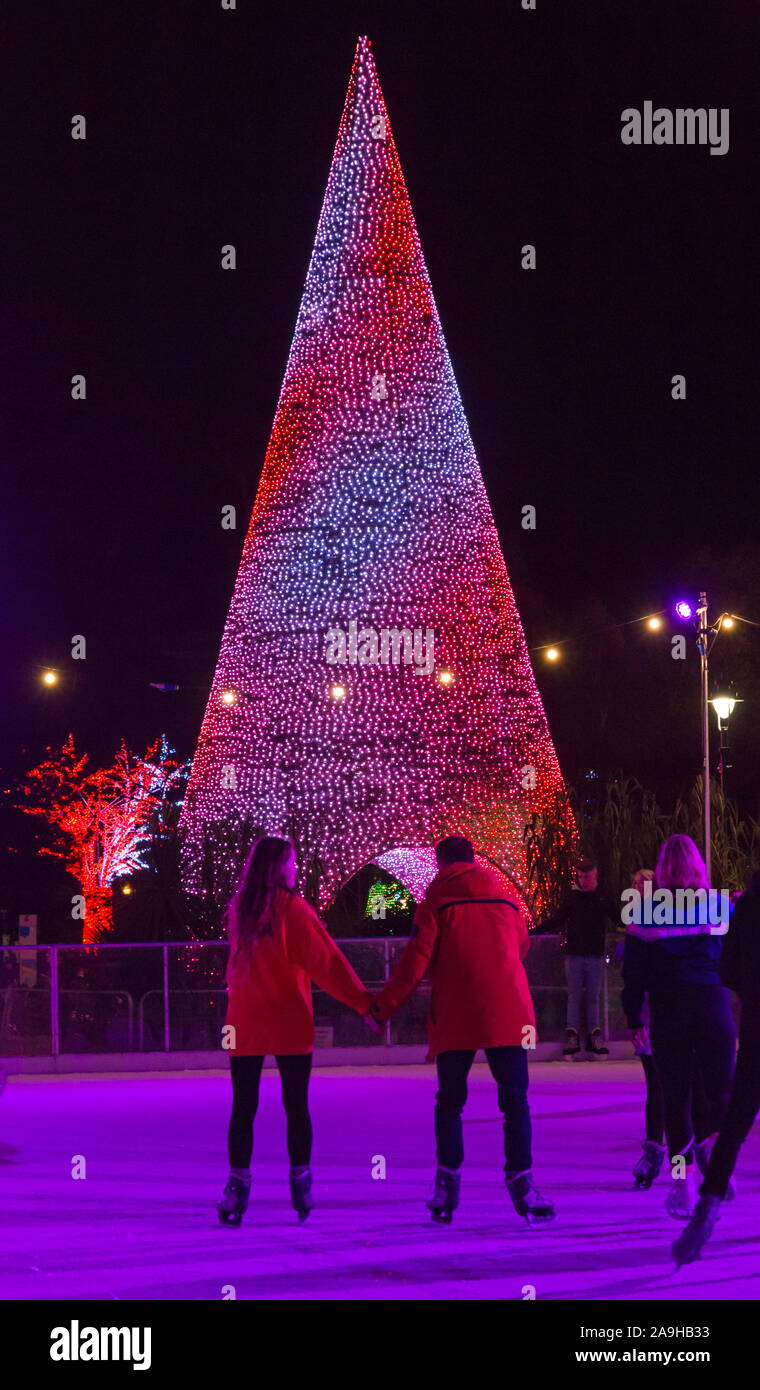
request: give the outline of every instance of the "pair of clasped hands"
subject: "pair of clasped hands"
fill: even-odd
[[[377,1007],[376,1002],[371,1005],[370,1010],[362,1016],[366,1026],[374,1034],[379,1034],[383,1026],[382,1022],[378,1016],[376,1010]]]

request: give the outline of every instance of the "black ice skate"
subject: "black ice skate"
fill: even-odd
[[[529,1225],[545,1224],[555,1218],[555,1204],[549,1199],[544,1197],[537,1191],[530,1171],[511,1175],[507,1174],[505,1181],[516,1212],[525,1217]]]
[[[290,1188],[292,1205],[298,1216],[299,1223],[304,1223],[314,1205],[314,1199],[311,1193],[312,1175],[309,1169],[290,1169]]]
[[[576,1029],[568,1026],[565,1030],[565,1034],[563,1050],[563,1058],[568,1061],[574,1061],[580,1052],[580,1042],[578,1033]]]
[[[707,1174],[710,1156],[714,1145],[714,1139],[709,1139],[695,1144],[694,1149],[695,1157],[698,1169],[704,1178]],[[736,1198],[736,1186],[732,1177],[728,1183],[724,1200],[730,1202]]]
[[[636,1190],[648,1190],[659,1174],[665,1157],[665,1146],[657,1144],[653,1141],[646,1141],[643,1146],[641,1155],[633,1169]]]
[[[234,1226],[240,1226],[243,1215],[248,1207],[251,1182],[250,1178],[245,1180],[231,1174],[226,1186],[222,1200],[216,1205],[220,1222]]]
[[[600,1028],[596,1028],[590,1034],[587,1041],[587,1053],[593,1056],[605,1056],[609,1055],[609,1049],[604,1045]]]
[[[436,1174],[433,1192],[427,1203],[433,1220],[441,1224],[451,1224],[453,1211],[458,1207],[461,1182],[461,1174],[439,1167]]]
[[[717,1217],[721,1200],[720,1196],[704,1195],[699,1197],[692,1216],[682,1235],[677,1238],[672,1248],[677,1270],[681,1265],[693,1262],[699,1255],[703,1247],[711,1235]]]

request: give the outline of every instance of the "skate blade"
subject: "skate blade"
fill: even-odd
[[[554,1220],[557,1214],[554,1211],[549,1214],[540,1215],[536,1214],[526,1214],[525,1219],[529,1226],[538,1226],[547,1224]]]
[[[237,1227],[241,1226],[242,1217],[242,1213],[225,1213],[219,1212],[219,1220],[221,1224]]]
[[[452,1217],[453,1213],[449,1211],[438,1209],[431,1209],[431,1219],[438,1224],[443,1224],[450,1225],[452,1222]]]

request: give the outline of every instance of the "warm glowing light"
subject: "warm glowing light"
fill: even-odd
[[[721,628],[730,629],[734,627],[734,619],[729,615],[724,615],[721,622]]]
[[[129,895],[133,892],[130,884],[124,884],[121,890],[123,895]]]
[[[736,704],[743,701],[738,700],[733,694],[722,692],[711,699],[710,703],[715,710],[720,724],[726,723],[732,714]]]
[[[56,672],[48,669],[43,675],[42,679],[44,684],[48,686],[52,686],[56,684],[58,680],[58,676]]]
[[[224,705],[230,706],[236,703],[236,695],[234,691],[230,689],[227,689],[223,691],[221,698]]]
[[[553,662],[558,660],[560,654],[557,648],[553,647],[549,647],[546,651],[546,659]]]
[[[658,630],[661,626],[661,620],[658,616],[654,615],[648,619],[648,627],[654,631]]]
[[[319,860],[319,906],[326,906],[349,876],[400,845],[426,854],[443,834],[468,834],[480,856],[512,873],[518,889],[528,881],[524,828],[533,816],[554,806],[562,781],[485,488],[456,383],[368,40],[360,39],[291,348],[181,819],[185,885],[197,887],[209,862],[219,881],[245,847],[237,828],[258,826],[295,837],[300,865]],[[221,691],[244,691],[234,712],[224,708]]]
[[[675,612],[681,619],[686,620],[690,619],[693,615],[693,610],[691,605],[685,601],[679,601],[675,606]]]

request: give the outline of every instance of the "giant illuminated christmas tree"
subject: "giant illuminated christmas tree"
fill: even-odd
[[[318,876],[321,907],[360,866],[378,862],[416,892],[432,872],[431,845],[445,833],[468,833],[481,857],[500,866],[520,890],[525,880],[523,828],[530,812],[553,806],[561,777],[432,292],[369,44],[363,37],[358,44],[301,307],[192,770],[182,819],[186,880],[194,887],[214,831],[238,822],[294,836],[304,871]]]

